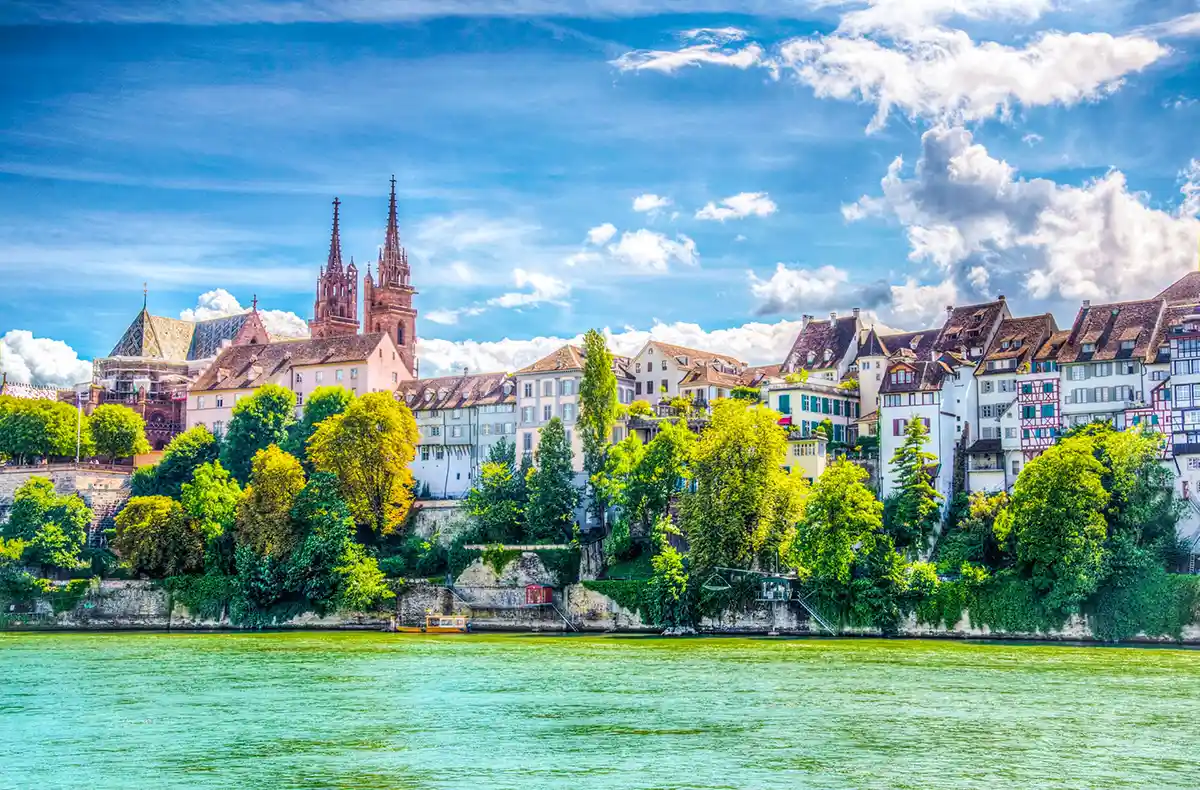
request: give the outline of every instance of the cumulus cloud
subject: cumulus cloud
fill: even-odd
[[[867,131],[882,129],[892,111],[936,122],[961,123],[1010,116],[1015,106],[1071,105],[1102,98],[1119,88],[1125,78],[1166,57],[1170,50],[1155,38],[1188,35],[1197,25],[1192,15],[1128,34],[1039,32],[1016,45],[972,39],[965,31],[946,26],[947,20],[997,18],[1017,23],[1031,23],[1052,7],[1051,0],[868,0],[821,3],[848,7],[833,33],[788,39],[767,53],[762,46],[739,36],[698,43],[688,41],[677,51],[633,51],[612,62],[622,71],[648,69],[670,74],[683,67],[700,64],[767,69],[773,78],[783,73],[810,87],[818,97],[873,104],[877,109]]]
[[[783,263],[778,263],[772,275],[765,280],[749,272],[750,289],[758,304],[755,312],[759,315],[767,315],[785,313],[817,312],[848,307],[872,308],[887,304],[890,292],[886,283],[852,284],[847,271],[828,265],[812,269],[799,267],[793,268]]]
[[[944,314],[945,307],[956,304],[958,293],[954,281],[948,280],[929,285],[922,285],[910,278],[900,285],[890,286],[892,296],[891,313],[897,321],[905,325],[925,327],[935,325]]]
[[[1193,215],[1197,207],[1196,168],[1185,171],[1182,204],[1173,212],[1147,206],[1143,195],[1129,191],[1123,174],[1115,170],[1079,186],[1061,185],[1048,179],[1022,179],[1010,164],[995,158],[963,128],[937,128],[922,135],[922,153],[911,176],[906,176],[902,159],[896,158],[881,181],[882,196],[861,199],[847,216],[857,219],[874,216],[891,216],[907,229],[912,261],[931,264],[945,281],[938,286],[948,292],[951,286],[971,298],[1024,291],[1036,299],[1113,300],[1146,296],[1194,268],[1200,223]],[[913,292],[917,285],[898,286],[897,298]],[[917,295],[905,304],[917,305]]]
[[[645,193],[634,198],[632,206],[633,210],[637,212],[656,212],[670,206],[672,202],[669,198],[650,193]]]
[[[636,353],[649,338],[701,349],[728,353],[751,364],[770,364],[782,361],[800,329],[800,321],[785,320],[774,323],[753,322],[725,329],[706,330],[698,324],[685,322],[665,323],[655,322],[649,330],[626,327],[616,331],[605,329],[604,333],[615,354],[630,355]],[[420,340],[418,348],[423,374],[429,376],[449,374],[467,368],[474,372],[517,370],[545,356],[566,343],[583,343],[582,334],[571,337],[538,337],[525,340],[472,341]]]
[[[513,270],[514,285],[518,288],[529,288],[527,292],[509,292],[488,300],[489,305],[505,308],[512,308],[532,306],[543,303],[563,304],[564,298],[570,294],[571,288],[568,283],[551,275],[529,271],[518,268]]]
[[[723,222],[730,219],[741,219],[751,216],[766,217],[776,212],[778,206],[770,198],[766,192],[744,192],[722,199],[719,205],[711,201],[696,212],[695,219],[710,220]]]
[[[0,338],[0,370],[7,374],[9,382],[45,387],[69,387],[75,384],[92,380],[92,366],[89,361],[81,360],[76,352],[64,342],[45,338],[35,338],[31,332],[23,330],[10,330]]]
[[[606,222],[589,230],[587,236],[588,242],[593,245],[603,245],[612,239],[615,235],[617,231],[616,227],[611,223]]]
[[[698,263],[698,254],[695,241],[683,234],[677,234],[673,240],[663,234],[645,229],[640,229],[632,232],[624,232],[619,241],[607,248],[611,255],[641,271],[657,273],[667,272],[673,262],[690,266]]]
[[[476,316],[484,312],[484,308],[476,306],[456,309],[437,309],[428,311],[423,313],[422,317],[431,322],[441,325],[452,325],[457,324],[462,317]]]
[[[196,306],[181,311],[180,318],[186,321],[200,321],[236,315],[250,311],[251,307],[243,307],[237,299],[225,289],[218,288],[204,293],[198,297]],[[268,333],[273,336],[282,337],[306,337],[310,334],[307,322],[294,313],[289,311],[259,309],[259,315]]]
[[[669,74],[684,68],[705,65],[713,65],[731,67],[743,70],[759,66],[770,67],[771,62],[762,46],[754,43],[744,44],[739,43],[745,38],[745,32],[736,28],[700,29],[688,31],[681,37],[685,45],[677,50],[635,50],[627,53],[610,62],[619,70],[628,72],[653,71]]]

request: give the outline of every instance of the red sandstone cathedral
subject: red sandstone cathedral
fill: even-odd
[[[367,333],[383,332],[391,336],[413,377],[417,377],[416,340],[416,312],[411,300],[416,293],[410,282],[411,274],[406,252],[399,242],[395,185],[394,175],[391,180],[388,221],[385,240],[377,260],[378,282],[374,280],[369,266],[364,281],[363,305],[364,317],[362,328]],[[348,266],[343,266],[340,240],[339,219],[340,201],[335,197],[332,232],[328,259],[318,277],[313,319],[309,323],[312,336],[318,338],[357,334],[360,328],[358,313],[358,270],[352,259]]]

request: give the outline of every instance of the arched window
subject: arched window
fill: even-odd
[[[403,324],[399,324],[397,328],[397,341],[400,346],[405,345],[405,334],[404,330],[405,328]]]

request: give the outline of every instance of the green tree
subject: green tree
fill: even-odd
[[[176,498],[180,496],[183,484],[192,480],[198,467],[217,461],[220,449],[218,444],[207,428],[201,425],[188,430],[176,436],[166,447],[162,458],[156,465],[141,467],[134,472],[131,481],[131,492],[133,496],[147,496],[160,495]]]
[[[730,393],[730,397],[736,399],[750,402],[751,403],[758,403],[762,401],[760,388],[746,386],[738,386],[731,389]]]
[[[589,329],[584,338],[584,368],[579,394],[580,407],[576,429],[579,433],[583,451],[583,465],[589,488],[588,505],[598,524],[603,527],[605,514],[610,503],[603,492],[590,481],[603,469],[618,413],[618,392],[617,381],[613,368],[613,359],[603,335],[595,329]]]
[[[25,562],[48,568],[71,569],[77,567],[93,515],[82,499],[75,495],[61,496],[55,493],[53,482],[46,478],[32,476],[15,492],[8,522],[4,524],[0,536],[6,539],[25,542],[23,558]]]
[[[89,424],[96,454],[111,459],[126,458],[149,452],[151,448],[145,437],[145,422],[141,416],[126,406],[118,404],[104,404],[96,407],[90,418]]]
[[[353,394],[342,386],[320,386],[312,392],[304,403],[302,419],[292,425],[289,431],[289,437],[284,449],[299,459],[310,469],[307,446],[318,425],[326,419],[344,412],[354,398]]]
[[[299,529],[292,519],[291,513],[296,497],[305,485],[304,473],[298,460],[272,444],[254,455],[249,482],[245,489],[238,509],[236,521],[238,544],[251,548],[256,554],[279,559],[286,558],[296,546],[300,538]]]
[[[922,419],[914,417],[908,421],[904,440],[894,454],[891,462],[895,477],[895,485],[885,510],[885,525],[897,548],[920,552],[937,529],[940,519],[940,503],[942,498],[932,484],[928,469],[938,458],[924,449],[929,440],[929,435]]]
[[[628,410],[631,417],[651,417],[655,414],[651,404],[646,400],[640,399],[632,402],[629,406]]]
[[[338,600],[338,609],[362,612],[376,610],[384,602],[395,597],[395,593],[389,587],[375,557],[369,555],[360,544],[352,543],[343,558],[343,563],[336,569],[341,576]]]
[[[694,570],[722,566],[746,568],[774,554],[786,541],[799,513],[786,511],[795,506],[794,488],[798,484],[782,469],[786,456],[787,438],[784,429],[778,425],[779,414],[762,405],[750,405],[735,399],[719,399],[714,405],[710,426],[698,438],[691,453],[689,472],[695,490],[681,496],[680,508],[683,530],[690,544],[690,558]]]
[[[686,422],[680,420],[662,423],[658,432],[645,447],[633,467],[625,493],[625,504],[635,522],[647,529],[667,513],[673,497],[683,488],[688,476],[688,463],[696,443],[696,435],[688,427]]]
[[[238,506],[242,498],[242,489],[217,460],[197,467],[192,482],[182,484],[180,499],[183,509],[196,523],[201,532],[208,538],[215,538],[230,530],[235,524]]]
[[[527,480],[529,495],[526,526],[528,538],[540,542],[552,542],[571,539],[574,513],[579,501],[579,490],[574,486],[573,453],[561,420],[555,417],[540,429],[539,443],[535,453],[536,464],[529,474]]]
[[[1013,492],[1011,507],[1013,529],[1016,537],[1018,568],[1052,608],[1065,612],[1077,611],[1084,600],[1095,591],[1102,575],[1106,532],[1105,510],[1110,498],[1102,483],[1105,468],[1094,456],[1091,441],[1084,436],[1061,441],[1027,464],[1018,477]]]
[[[288,430],[295,420],[295,395],[289,390],[277,384],[268,384],[259,388],[253,395],[238,402],[234,407],[221,452],[221,464],[238,480],[243,482],[249,478],[253,459],[258,452],[272,445],[282,446],[288,438]]]
[[[681,554],[669,543],[668,534],[678,534],[669,517],[664,515],[655,524],[652,539],[656,547],[651,563],[653,574],[648,583],[651,614],[656,624],[671,630],[690,628],[693,620],[688,592],[689,575]]]
[[[515,445],[506,439],[502,439],[490,448],[488,458],[482,465],[480,474],[466,498],[466,504],[468,511],[475,521],[478,531],[477,539],[484,543],[510,543],[521,539],[527,503],[527,493],[524,479],[519,475],[516,465]]]
[[[200,571],[204,566],[206,536],[195,519],[190,518],[179,503],[165,496],[132,497],[116,517],[116,534],[115,547],[119,555],[129,563],[135,571],[154,578],[161,578]]]
[[[337,478],[330,473],[315,473],[296,498],[292,513],[293,522],[297,524],[304,537],[287,564],[287,586],[308,602],[309,608],[322,614],[337,605],[344,578],[341,569],[346,563],[347,553],[351,548],[354,522],[349,510],[340,494]]]
[[[76,453],[77,426],[80,416],[75,406],[56,401],[25,399],[5,399],[9,402],[0,412],[0,456],[14,459],[20,463],[25,463],[37,458],[48,457],[73,458]],[[90,457],[92,449],[88,417],[83,417],[81,432],[81,455]]]
[[[857,555],[870,553],[881,536],[882,524],[882,505],[866,485],[867,471],[843,458],[831,463],[814,484],[807,498],[791,555],[792,563],[799,569],[801,577],[813,580],[820,589],[843,588],[850,583],[852,571]]]
[[[315,470],[334,473],[339,479],[343,496],[357,522],[380,535],[392,534],[404,523],[413,500],[414,482],[410,466],[415,457],[418,435],[415,419],[407,406],[396,401],[390,392],[368,393],[353,400],[344,412],[327,418],[319,424],[308,445],[310,459]]]
[[[938,550],[938,566],[944,574],[960,573],[964,563],[982,566],[995,571],[1015,564],[1015,548],[1009,497],[1007,493],[974,492],[969,496],[966,516],[959,519],[941,540]]]

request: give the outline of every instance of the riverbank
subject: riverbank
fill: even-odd
[[[566,632],[656,634],[662,630],[643,621],[638,612],[583,584],[572,584],[555,591],[553,604],[542,606],[523,605],[524,590],[506,587],[457,585],[454,589],[419,581],[405,586],[389,610],[375,613],[301,614],[268,627],[280,630],[333,630],[386,631],[397,625],[420,625],[427,614],[469,613],[473,630],[484,632]],[[102,581],[76,593],[75,599],[38,599],[0,616],[5,631],[241,631],[223,611],[220,616],[199,616],[182,603],[161,583],[142,581]],[[703,619],[698,633],[717,635],[827,635],[797,603],[763,603]],[[904,618],[895,636],[911,638],[1012,640],[1059,642],[1099,642],[1085,617],[1073,616],[1059,629],[1030,631],[997,629],[971,623],[969,612],[949,628],[920,623],[914,614]],[[1179,638],[1137,636],[1127,642],[1200,646],[1200,624],[1185,625]],[[878,637],[878,629],[847,627],[837,635],[849,637]]]

